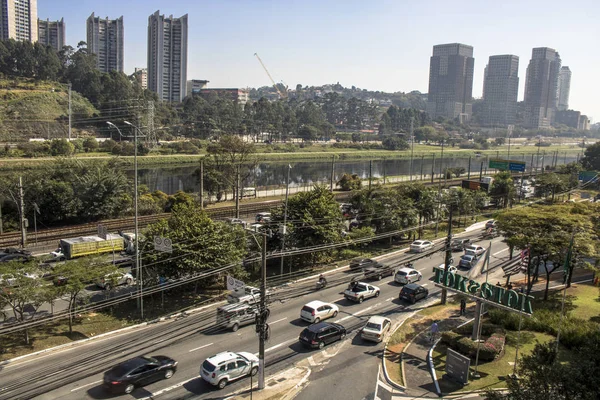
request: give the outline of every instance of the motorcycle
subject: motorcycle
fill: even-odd
[[[323,289],[327,287],[327,281],[325,280],[319,280],[316,284],[316,290],[319,290]]]

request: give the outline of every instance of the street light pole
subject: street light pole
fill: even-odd
[[[289,185],[290,177],[291,163],[288,167],[287,171],[286,190],[285,199],[284,212],[284,216],[282,236],[282,251],[280,269],[280,275],[283,275],[284,263],[284,257],[283,253],[285,249],[285,240],[287,232],[286,233],[287,227],[287,215],[288,207]]]

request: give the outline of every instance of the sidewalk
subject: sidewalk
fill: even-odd
[[[417,335],[409,345],[404,350],[401,357],[406,390],[405,395],[413,397],[437,397],[437,393],[428,361],[428,353],[433,344],[430,339],[429,328]],[[438,322],[440,332],[452,329],[469,320],[474,312],[474,306],[472,310],[467,310],[467,315],[463,316],[458,316],[458,310],[453,317]]]

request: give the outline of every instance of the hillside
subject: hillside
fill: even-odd
[[[55,82],[36,81],[24,78],[0,78],[0,141],[15,141],[38,137],[50,138],[64,137],[68,130],[68,90],[67,85]],[[74,130],[78,127],[77,121],[81,121],[91,117],[98,112],[90,102],[78,93],[72,91],[72,113]]]

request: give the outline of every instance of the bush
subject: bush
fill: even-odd
[[[451,331],[443,331],[441,335],[441,341],[449,347],[453,348],[457,348],[457,344],[460,339],[464,337],[463,336],[455,332]]]
[[[359,257],[363,254],[359,251],[358,250],[348,249],[341,249],[338,254],[341,259],[347,260]]]
[[[87,152],[92,152],[98,149],[99,145],[96,139],[92,137],[87,137],[83,142],[83,149]]]
[[[476,343],[469,338],[467,337],[462,337],[456,341],[456,346],[455,350],[456,350],[460,353],[466,356],[473,357],[476,353],[477,347],[477,343]]]
[[[361,188],[362,183],[360,177],[356,174],[352,174],[344,173],[341,178],[337,183],[340,188],[345,191],[357,190]]]
[[[52,140],[50,147],[50,151],[53,156],[68,156],[74,154],[75,147],[72,143],[65,139],[59,139],[55,140]]]

